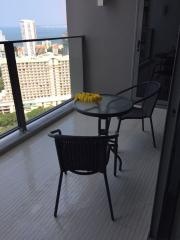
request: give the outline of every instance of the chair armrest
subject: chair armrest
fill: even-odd
[[[138,103],[143,102],[148,99],[155,95],[155,94],[159,94],[160,90],[160,88],[158,91],[153,93],[148,96],[142,98],[134,102],[133,101],[133,105]]]
[[[123,93],[127,92],[132,89],[138,86],[136,85],[137,86],[133,86],[123,90],[115,94],[115,95],[119,95]]]
[[[47,135],[50,137],[54,138],[60,135],[61,135],[61,130],[59,129],[57,129],[52,131]]]
[[[138,100],[133,102],[133,106],[134,105],[138,103],[140,103],[147,99],[148,98],[142,98]]]
[[[125,89],[115,94],[116,95],[118,95],[126,92],[140,86],[141,85],[147,84],[147,82],[145,82],[143,83],[134,85],[131,87]]]
[[[133,89],[147,84],[150,82],[147,81],[145,82],[144,82],[140,84],[133,85],[133,86],[125,89],[115,94],[116,95],[118,95]]]

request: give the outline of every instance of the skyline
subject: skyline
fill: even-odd
[[[62,36],[62,35],[67,33],[67,26],[53,26],[55,25],[48,26],[44,26],[36,25],[37,37],[38,38],[45,38],[58,37]],[[6,40],[12,41],[15,40],[22,40],[21,30],[20,29],[20,25],[19,25],[15,27],[1,27],[0,25],[0,31],[2,31],[2,34],[5,35]]]
[[[26,2],[27,1],[22,0],[18,0],[14,1],[6,0],[1,3],[1,9],[3,9],[0,16],[0,26],[3,27],[17,27],[19,24],[19,20],[24,19],[33,19],[36,23],[37,25],[42,26],[49,26],[47,27],[54,26],[52,27],[59,26],[65,26],[67,25],[66,20],[66,5],[65,0],[46,0],[46,2],[43,1],[45,0],[34,0]],[[8,7],[11,6],[11,8]]]

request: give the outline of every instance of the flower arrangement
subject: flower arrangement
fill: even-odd
[[[102,98],[99,94],[95,93],[81,92],[79,94],[78,92],[75,96],[75,100],[78,101],[90,103],[97,102],[101,100]]]

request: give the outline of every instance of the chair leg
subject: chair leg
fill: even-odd
[[[117,162],[117,152],[118,150],[117,145],[117,141],[116,139],[113,147],[114,155],[114,176],[116,176]]]
[[[144,118],[142,118],[142,131],[144,131]]]
[[[55,206],[54,213],[54,217],[57,217],[57,213],[58,209],[59,201],[60,194],[62,181],[63,177],[63,172],[61,171],[59,179],[59,181],[57,193]]]
[[[117,158],[114,154],[114,175],[116,178],[116,174],[117,164]]]
[[[118,154],[117,157],[119,160],[119,171],[122,171],[122,160]]]
[[[114,217],[112,205],[110,192],[109,187],[107,176],[106,172],[104,172],[104,177],[106,188],[108,199],[109,205],[111,216],[112,221],[114,221]]]
[[[117,158],[119,161],[119,171],[123,170],[122,169],[122,161],[119,155],[118,154],[118,142],[117,144],[118,139],[118,137],[115,141],[113,148],[114,149],[111,149],[114,154],[114,176],[116,176],[117,162]]]
[[[121,119],[119,119],[117,130],[118,134],[119,132],[121,123]]]
[[[150,118],[151,129],[153,141],[154,148],[156,148],[156,144],[154,132],[152,119],[152,115]]]

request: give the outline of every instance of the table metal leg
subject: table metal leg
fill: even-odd
[[[110,118],[107,118],[103,119],[105,118],[101,119],[103,118],[98,118],[98,134],[101,135],[108,135],[109,128],[110,126],[111,118],[109,117]],[[105,123],[105,127],[103,129],[102,125],[102,122],[104,119]]]

